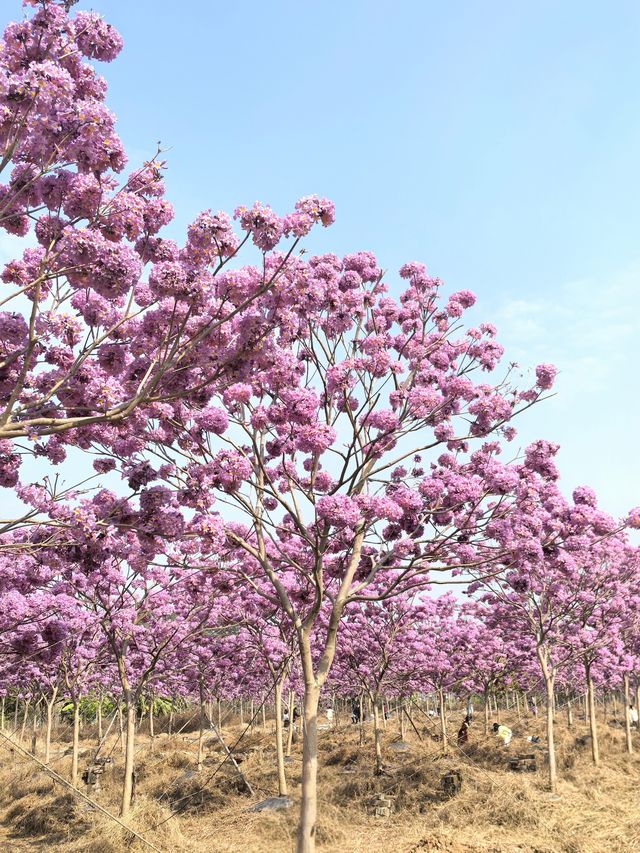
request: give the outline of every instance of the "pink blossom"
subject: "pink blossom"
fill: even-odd
[[[348,527],[354,527],[361,517],[361,513],[357,503],[351,498],[345,495],[338,494],[330,496],[322,496],[316,502],[316,513],[319,519],[325,520],[337,528]]]

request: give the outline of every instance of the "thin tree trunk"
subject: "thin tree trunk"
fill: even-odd
[[[320,691],[315,682],[308,679],[305,671],[305,686],[303,708],[303,723],[304,727],[302,769],[302,782],[299,827],[297,845],[297,853],[315,853],[315,842],[317,811],[317,717]]]
[[[15,697],[14,712],[14,716],[13,733],[15,734],[18,729],[18,718],[19,710],[18,703],[19,701],[17,696]]]
[[[243,700],[244,699],[240,698],[239,703],[239,708],[240,726],[244,728],[244,709]]]
[[[484,698],[484,731],[485,735],[489,735],[490,709],[489,696],[488,691],[485,691]]]
[[[125,736],[122,709],[120,702],[118,702],[117,712],[118,714],[119,740],[120,739],[121,752],[124,756],[125,752]]]
[[[134,698],[130,689],[125,687],[125,715],[126,725],[125,758],[124,776],[120,814],[120,817],[127,817],[130,811],[133,799],[134,787],[135,718],[135,705]]]
[[[30,705],[30,700],[27,700],[24,705],[24,707],[20,737],[21,744],[24,740],[25,731],[27,722]]]
[[[547,736],[548,754],[549,780],[550,790],[553,795],[557,792],[557,776],[554,731],[553,697],[554,683],[554,679],[553,675],[547,674],[545,678],[547,693]]]
[[[73,730],[72,753],[71,784],[77,788],[78,772],[79,742],[80,721],[79,710],[79,703],[76,699],[73,704]]]
[[[375,753],[375,771],[376,775],[380,775],[383,769],[382,760],[381,737],[380,716],[378,708],[378,704],[377,697],[374,696],[372,701],[374,718],[374,731]]]
[[[517,689],[515,692],[515,699],[517,711],[517,717],[519,721],[521,718],[521,712],[520,699],[519,692]]]
[[[615,690],[612,694],[613,714],[614,720],[616,720],[617,722],[618,716],[616,696]]]
[[[631,704],[630,695],[629,674],[625,672],[624,677],[624,690],[625,712],[625,724],[626,746],[627,753],[632,754],[633,752],[633,748],[631,731],[630,708]]]
[[[4,731],[5,727],[5,696],[3,696],[1,701],[0,716],[0,731]]]
[[[586,668],[587,690],[587,700],[589,723],[589,727],[591,739],[591,749],[593,762],[595,766],[599,766],[600,763],[596,714],[595,707],[594,686],[592,676],[591,678],[589,667]]]
[[[290,758],[293,744],[294,726],[295,698],[295,694],[293,690],[289,690],[288,706],[289,722],[289,727],[287,735],[287,739],[286,756]]]
[[[44,764],[48,766],[50,759],[50,754],[51,738],[53,719],[53,710],[57,695],[58,688],[55,687],[50,698],[46,703],[46,723],[45,734],[44,757]]]
[[[545,681],[546,693],[546,719],[549,779],[549,786],[552,794],[557,794],[557,774],[554,731],[554,722],[553,707],[555,680],[555,674],[548,664],[548,654],[544,647],[538,647],[537,652],[538,658]]]
[[[266,731],[267,726],[266,717],[266,708],[264,702],[262,705],[262,725],[263,731]]]
[[[285,772],[283,738],[283,722],[282,699],[283,679],[280,678],[276,680],[274,691],[275,705],[275,730],[278,782],[278,792],[280,797],[286,797],[288,792]],[[290,732],[293,727],[293,720],[290,716],[289,723]]]
[[[155,749],[155,737],[154,714],[154,701],[153,697],[150,698],[149,715],[149,727],[150,747],[150,751],[153,753]]]
[[[37,739],[38,717],[38,710],[39,702],[34,705],[33,709],[32,730],[32,735],[31,752],[34,757],[37,753],[36,746],[37,748]]]
[[[567,700],[567,721],[568,727],[570,730],[573,726],[573,719],[572,702],[569,697]]]
[[[404,704],[404,700],[402,697],[399,701],[399,710],[398,710],[400,721],[400,737],[401,741],[405,741],[405,727]]]
[[[446,714],[445,710],[443,690],[440,687],[439,694],[440,717],[442,744],[442,750],[443,754],[447,754],[448,750],[448,745],[446,721]]]
[[[197,766],[197,770],[201,771],[203,767],[203,751],[204,733],[205,711],[205,704],[203,683],[201,677],[199,685],[199,726],[198,743]]]
[[[102,740],[103,734],[102,711],[102,698],[100,697],[97,701],[96,714],[98,743]]]
[[[361,693],[359,699],[360,723],[360,741],[359,741],[361,745],[365,743],[365,711],[363,695]]]

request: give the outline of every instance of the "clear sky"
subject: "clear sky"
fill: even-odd
[[[509,358],[526,367],[547,360],[559,366],[558,395],[520,420],[521,442],[542,436],[563,444],[559,460],[566,490],[587,482],[599,492],[602,506],[617,515],[640,503],[638,360],[640,353],[640,173],[640,4],[635,1],[562,0],[434,2],[430,0],[326,0],[322,3],[137,0],[96,0],[95,7],[125,36],[125,50],[115,62],[100,69],[110,84],[109,104],[119,117],[119,130],[133,160],[150,156],[158,139],[169,149],[168,193],[177,208],[176,237],[200,208],[227,209],[258,199],[285,213],[300,194],[319,193],[336,201],[337,223],[314,238],[313,251],[374,250],[393,284],[397,268],[406,260],[421,260],[453,290],[468,288],[478,295],[477,317],[495,322]]]

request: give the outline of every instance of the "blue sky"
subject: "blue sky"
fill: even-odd
[[[561,442],[560,462],[565,490],[585,481],[597,488],[602,506],[617,515],[640,502],[640,458],[636,450],[640,427],[637,374],[640,295],[640,179],[638,163],[640,128],[640,5],[636,2],[514,2],[350,1],[314,3],[231,3],[103,0],[94,6],[125,36],[125,50],[113,64],[100,68],[110,84],[109,102],[133,161],[150,156],[158,139],[169,149],[168,193],[177,208],[176,236],[201,208],[227,209],[259,199],[285,213],[300,194],[319,193],[336,201],[337,224],[313,238],[311,250],[341,252],[371,248],[391,276],[405,260],[420,259],[453,290],[469,288],[478,294],[477,317],[495,322],[510,359],[530,367],[541,361],[554,361],[561,371],[555,396],[519,423],[522,444],[540,436]]]

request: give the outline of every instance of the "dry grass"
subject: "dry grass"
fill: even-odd
[[[625,755],[623,729],[601,724],[602,767],[592,767],[589,746],[576,745],[576,738],[585,734],[585,722],[577,719],[571,732],[560,718],[557,727],[560,780],[558,799],[547,794],[544,749],[538,749],[539,767],[537,774],[513,774],[506,769],[507,755],[492,738],[484,738],[481,721],[475,723],[464,755],[454,747],[447,757],[425,729],[422,742],[410,729],[405,735],[412,748],[406,753],[389,748],[397,738],[396,721],[390,720],[384,738],[385,774],[374,776],[372,733],[367,731],[367,743],[360,747],[357,726],[321,732],[318,839],[319,849],[333,853],[562,853],[637,853],[640,849],[640,757]],[[224,753],[214,738],[208,740],[205,767],[199,774],[195,769],[197,746],[192,733],[157,738],[153,754],[143,733],[138,748],[138,793],[130,824],[163,851],[194,853],[287,853],[294,848],[296,809],[277,813],[248,811],[253,802],[277,792],[272,733],[256,729],[245,737],[238,749],[243,755],[242,768],[256,791],[253,799],[243,792],[231,768],[218,769]],[[124,830],[51,781],[27,760],[5,752],[0,753],[0,851],[45,849],[67,853],[112,853],[145,849]],[[114,750],[114,765],[104,774],[98,802],[116,814],[123,763],[118,749]],[[532,751],[532,746],[517,735],[542,734],[542,720],[512,721],[515,736],[510,752]],[[395,812],[389,819],[369,816],[367,802],[377,792],[394,796]],[[449,801],[442,796],[438,783],[445,772],[459,768],[464,778],[461,792]],[[293,800],[300,795],[300,747],[297,743],[287,772]],[[65,737],[56,739],[53,768],[68,778],[70,764]],[[241,731],[237,723],[224,729],[229,744],[235,742]],[[640,738],[635,734],[636,748],[640,753]],[[90,740],[82,744],[90,752]]]

